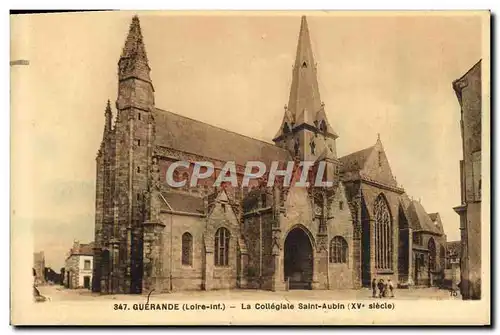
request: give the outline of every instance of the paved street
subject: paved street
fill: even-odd
[[[222,300],[314,300],[322,300],[329,299],[340,300],[371,299],[380,301],[381,299],[371,297],[371,291],[367,289],[361,289],[359,290],[335,290],[331,291],[323,290],[295,290],[284,292],[275,292],[256,290],[234,290],[230,291],[226,290],[210,291],[191,291],[157,294],[151,294],[151,301],[179,300],[178,301],[195,299],[199,301]],[[49,297],[51,301],[88,300],[137,300],[139,295],[101,295],[93,293],[85,289],[70,290],[60,286],[55,285],[53,286],[42,286],[38,288],[43,296]],[[401,289],[395,291],[396,298],[385,298],[382,300],[414,300],[421,299],[440,300],[461,299],[460,295],[457,291],[457,296],[452,296],[448,290],[442,290],[435,288],[418,288],[416,289]]]

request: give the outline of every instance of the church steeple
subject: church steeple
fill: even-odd
[[[283,120],[279,130],[274,139],[277,145],[288,148],[294,155],[304,159],[316,160],[326,147],[336,157],[335,140],[338,136],[328,122],[325,111],[325,106],[320,97],[317,75],[317,69],[313,54],[309,29],[306,17],[302,16],[296,52],[295,62],[292,74],[292,80],[288,104],[285,108]]]
[[[305,123],[313,123],[317,112],[322,108],[316,72],[316,64],[313,55],[307,19],[304,15],[302,18],[296,53],[296,57],[292,77],[292,82],[289,99],[288,108],[291,113],[295,118],[294,122],[296,126]]]
[[[119,76],[119,81],[117,107],[118,111],[132,107],[148,111],[154,104],[154,89],[150,75],[151,70],[149,66],[140,24],[139,18],[134,16],[130,25],[128,34],[118,64]]]
[[[144,43],[138,16],[134,16],[130,25],[129,32],[125,42],[119,62],[119,80],[123,80],[134,77],[151,83],[150,74],[150,69]]]

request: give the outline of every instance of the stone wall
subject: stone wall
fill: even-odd
[[[456,93],[461,109],[461,125],[463,149],[463,159],[460,163],[462,197],[461,206],[454,208],[460,216],[461,224],[462,255],[461,266],[461,291],[464,299],[481,299],[481,186],[481,155],[482,127],[481,123],[482,113],[482,98],[481,61],[479,61],[461,78],[453,82],[453,87]]]
[[[328,221],[327,225],[328,235],[328,256],[330,251],[329,247],[332,240],[335,236],[341,236],[347,241],[348,247],[348,251],[347,264],[329,262],[328,276],[327,280],[329,289],[354,288],[354,280],[353,271],[359,271],[356,264],[360,261],[357,258],[361,256],[354,253],[360,251],[354,249],[354,227],[352,214],[349,207],[347,198],[344,189],[343,184],[340,184],[337,192],[331,201],[329,217],[334,217]],[[320,278],[326,274],[319,274]]]
[[[193,290],[200,290],[202,287],[202,278],[205,259],[204,252],[204,240],[203,236],[206,225],[205,219],[198,216],[177,215],[165,213],[161,215],[161,221],[163,225],[162,236],[162,250],[163,260],[159,265],[162,269],[162,275],[158,279],[162,291]],[[192,266],[182,265],[182,235],[187,232],[192,235]]]

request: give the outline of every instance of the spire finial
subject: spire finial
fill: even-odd
[[[105,114],[111,113],[111,110],[110,99],[107,100],[107,105],[105,110]]]
[[[106,134],[110,132],[112,127],[112,112],[109,98],[107,101],[107,104],[105,110],[105,126],[104,133]]]
[[[119,74],[121,78],[132,76],[148,81],[150,81],[149,73],[150,69],[148,64],[148,60],[143,39],[139,18],[137,15],[134,15],[130,24],[128,33],[122,52],[119,63]]]
[[[380,141],[380,133],[377,133],[377,140]]]

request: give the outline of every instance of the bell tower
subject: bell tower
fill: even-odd
[[[314,60],[307,19],[303,15],[301,22],[294,67],[292,73],[292,81],[288,105],[285,105],[283,121],[273,141],[279,146],[288,149],[293,156],[303,161],[315,161],[328,150],[328,157],[337,157],[335,141],[338,137],[326,117],[325,106],[320,97],[316,64]]]
[[[139,18],[134,16],[130,25],[128,34],[118,64],[118,95],[116,103],[117,115],[115,127],[116,139],[116,162],[114,206],[115,210],[115,236],[113,249],[118,256],[119,269],[118,274],[121,292],[140,293],[142,286],[142,250],[143,244],[142,225],[147,218],[145,199],[148,189],[148,183],[152,160],[152,146],[154,142],[155,126],[153,114],[154,106],[154,89],[150,76],[150,69],[143,39]]]

